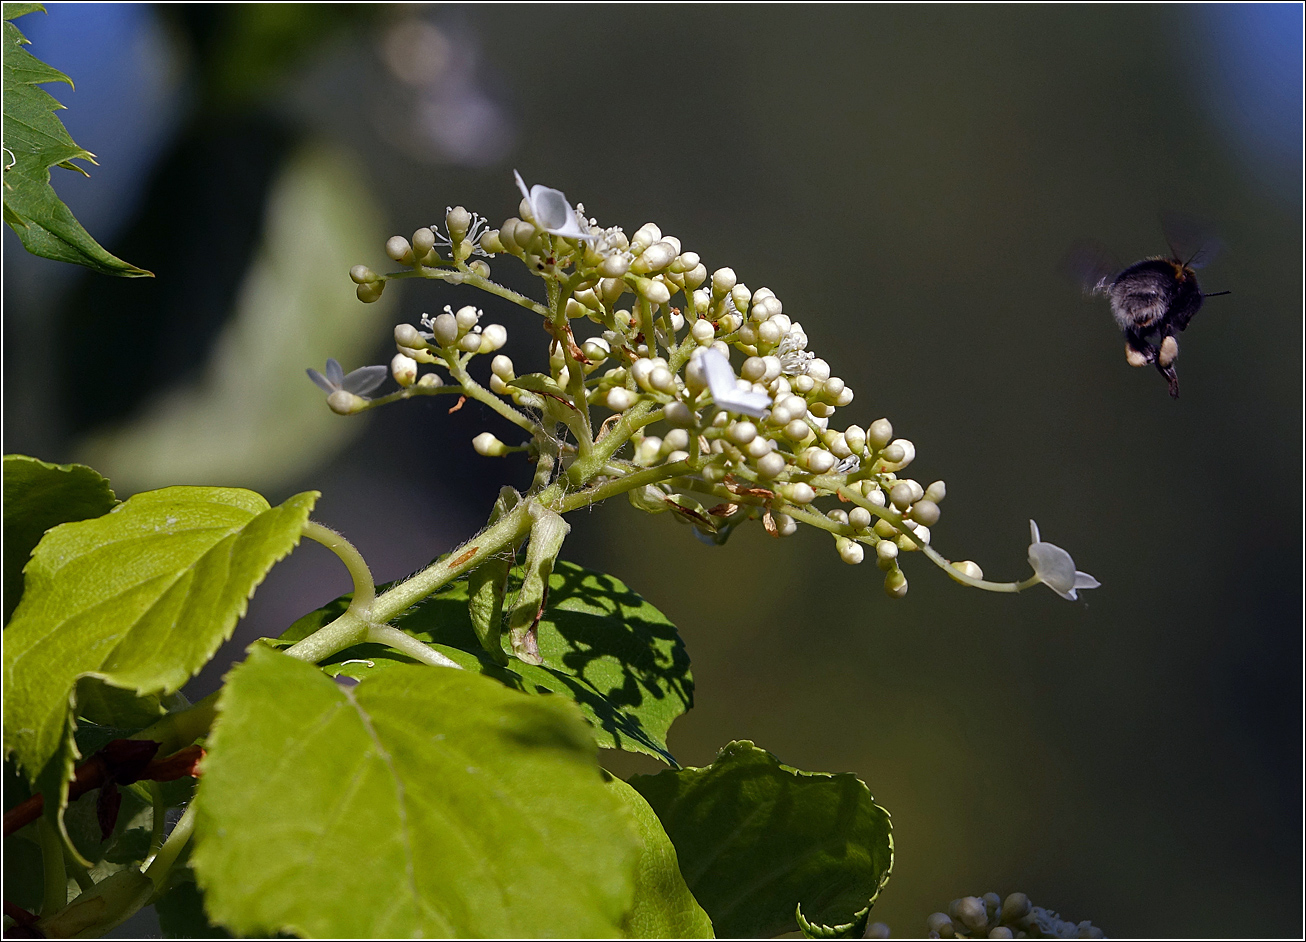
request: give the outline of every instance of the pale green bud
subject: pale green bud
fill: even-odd
[[[867,440],[866,432],[860,426],[852,425],[847,428],[844,433],[844,438],[851,453],[860,456],[863,454]]]
[[[873,519],[875,519],[871,513],[863,507],[857,506],[848,512],[848,524],[856,530],[864,530],[871,526]]]
[[[653,304],[665,304],[670,300],[671,294],[670,290],[665,283],[659,280],[646,278],[637,278],[635,287],[639,293]]]
[[[433,339],[440,347],[446,347],[455,343],[459,334],[459,325],[454,315],[447,312],[439,315],[434,319],[432,326]]]
[[[773,519],[776,526],[776,536],[785,537],[793,535],[797,530],[797,523],[792,517],[786,514],[774,514]]]
[[[784,430],[784,435],[792,441],[800,443],[812,435],[810,428],[802,419],[794,419],[785,425]]]
[[[898,599],[905,597],[908,587],[907,579],[900,569],[894,569],[887,573],[884,585],[885,591],[891,598]]]
[[[674,427],[689,428],[696,424],[696,418],[690,409],[683,402],[675,401],[667,406],[664,413],[665,420]]]
[[[474,437],[472,444],[478,454],[488,457],[500,457],[508,453],[508,447],[500,440],[490,432],[484,432]]]
[[[382,295],[385,283],[383,279],[365,284],[359,284],[356,289],[356,295],[361,302],[365,303],[371,303],[377,301]]]
[[[359,264],[350,268],[350,277],[355,283],[360,285],[371,283],[377,281],[379,276],[371,269],[365,265]]]
[[[905,482],[899,482],[890,490],[889,497],[894,506],[900,510],[904,510],[912,504],[912,488]]]
[[[741,284],[737,284],[731,289],[730,294],[737,310],[742,313],[748,310],[750,297],[750,293],[746,285]]]
[[[646,223],[637,230],[631,238],[630,249],[633,253],[638,254],[648,247],[662,239],[661,229],[653,223]]]
[[[737,421],[726,428],[726,438],[737,446],[746,446],[757,438],[757,428],[755,424],[749,421]]]
[[[882,456],[884,460],[888,465],[893,466],[902,461],[906,454],[905,450],[899,444],[889,444],[883,449]]]
[[[712,284],[714,293],[722,295],[729,293],[736,284],[736,276],[734,271],[729,268],[721,268],[714,272],[712,276]]]
[[[815,447],[809,447],[801,452],[798,457],[798,463],[803,467],[816,474],[824,474],[831,470],[836,462],[835,456],[829,451],[823,448]]]
[[[932,526],[936,524],[940,516],[940,510],[937,504],[927,499],[921,499],[911,506],[910,517],[911,519],[927,526]]]
[[[695,321],[691,329],[691,334],[696,343],[700,345],[710,344],[715,337],[715,331],[710,321],[703,319]]]
[[[687,448],[690,440],[689,432],[683,428],[673,428],[667,432],[663,439],[663,443],[662,450],[664,454],[674,451],[682,451]]]
[[[935,503],[940,503],[946,495],[946,485],[942,480],[938,480],[929,485],[925,490],[924,496]]]
[[[355,413],[366,407],[366,400],[356,394],[343,390],[338,390],[327,396],[327,404],[332,411],[340,415],[347,415]]]
[[[779,492],[784,498],[795,504],[804,505],[814,500],[816,496],[814,489],[808,484],[801,482],[792,482],[781,486]]]
[[[488,230],[481,235],[480,240],[480,246],[483,250],[492,255],[498,254],[509,250],[500,239],[500,230]]]
[[[601,337],[586,339],[581,345],[582,353],[596,365],[607,359],[611,353],[611,347],[607,340]]]
[[[605,303],[610,305],[615,303],[628,288],[623,279],[619,277],[609,277],[601,280],[599,287],[600,293]]]
[[[468,305],[461,308],[456,312],[455,317],[457,325],[460,331],[467,331],[474,327],[479,321],[481,313],[475,306]]]
[[[419,349],[425,347],[425,341],[415,327],[406,323],[396,325],[394,329],[394,338],[397,345],[408,348]]]
[[[535,237],[537,233],[535,226],[530,222],[522,220],[516,223],[513,228],[513,241],[524,251],[528,248]]]
[[[623,387],[615,387],[608,391],[606,398],[606,406],[616,412],[623,412],[634,404],[636,400],[636,395]]]
[[[416,384],[418,388],[437,388],[443,386],[443,381],[436,373],[428,373],[421,376],[418,380]]]
[[[662,440],[656,436],[648,436],[636,443],[634,450],[634,462],[643,467],[650,467],[657,462],[660,456]]]
[[[691,291],[700,287],[707,280],[707,271],[705,266],[700,263],[683,275],[685,286]]]
[[[969,560],[958,561],[951,564],[953,568],[965,575],[975,579],[983,579],[983,571],[980,566],[973,561]],[[1004,919],[1006,915],[1006,910],[1004,905]]]
[[[565,316],[569,319],[575,319],[588,316],[589,312],[582,304],[573,297],[568,299],[565,306]]]
[[[473,353],[477,353],[480,349],[482,342],[482,335],[477,332],[469,332],[460,338],[457,344],[458,349],[464,352]]]
[[[887,520],[880,518],[875,523],[873,529],[875,533],[883,539],[889,539],[896,538],[899,532],[895,526]]]

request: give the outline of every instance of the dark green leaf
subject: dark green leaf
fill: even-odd
[[[39,847],[24,836],[4,837],[3,848],[3,897],[6,902],[11,902],[33,913],[40,910],[44,880],[41,853]]]
[[[43,538],[26,570],[26,592],[4,637],[4,746],[6,755],[15,754],[31,778],[42,772],[67,740],[74,689],[80,678],[91,676],[143,696],[174,693],[210,658],[244,613],[249,597],[272,566],[296,545],[317,493],[300,494],[274,509],[256,493],[238,489],[178,487],[138,494],[102,517],[60,525]],[[58,782],[76,755],[64,752],[46,774]]]
[[[129,864],[141,861],[148,855],[151,841],[151,829],[144,827],[136,827],[124,831],[115,839],[110,847],[104,852],[104,859],[116,864]]]
[[[63,523],[97,517],[106,513],[118,502],[107,480],[91,468],[77,464],[58,465],[21,455],[5,455],[3,461],[3,494],[4,622],[8,622],[23,593],[23,568],[46,530]],[[6,15],[11,4],[5,4]]]
[[[467,583],[459,580],[412,608],[392,623],[464,666],[528,693],[555,692],[579,703],[601,746],[648,754],[675,765],[664,740],[671,723],[692,706],[693,682],[686,653],[675,627],[658,610],[613,577],[559,561],[550,576],[548,605],[538,627],[537,638],[543,665],[533,666],[516,659],[500,668],[482,650],[469,620]],[[379,644],[364,644],[345,650],[322,665],[329,673],[364,678],[409,659]],[[280,639],[282,643],[296,642],[344,612],[350,598],[346,596],[300,619]],[[516,569],[509,591],[520,587],[521,569]]]
[[[636,876],[634,905],[623,923],[624,934],[633,938],[713,938],[712,922],[689,890],[680,871],[675,849],[653,810],[629,784],[613,776],[607,776],[609,788],[626,803],[636,822],[642,845]]]
[[[43,7],[36,4],[4,4],[3,73],[3,194],[4,218],[29,252],[47,258],[79,264],[104,274],[132,277],[151,277],[151,273],[112,256],[91,237],[57,196],[50,182],[50,168],[55,166],[87,173],[74,159],[95,163],[94,155],[75,144],[54,112],[65,107],[38,86],[49,82],[73,83],[66,75],[35,58],[22,47],[30,43],[10,20]]]
[[[630,782],[656,812],[678,853],[682,874],[695,897],[710,916],[718,934],[725,937],[772,936],[799,929],[794,913],[799,905],[811,925],[844,926],[865,925],[864,913],[888,879],[893,861],[889,814],[874,801],[865,785],[851,774],[807,773],[782,765],[775,757],[747,741],[729,743],[710,767],[664,771],[654,776],[634,776]]]
[[[164,938],[219,939],[229,939],[234,937],[224,929],[210,922],[204,909],[204,896],[192,878],[175,882],[155,903],[161,930]]]
[[[191,859],[212,917],[239,934],[280,930],[308,936],[367,938],[427,936],[614,936],[631,903],[638,843],[626,810],[601,781],[591,738],[575,707],[561,698],[526,697],[470,672],[419,665],[396,666],[348,690],[333,682],[317,668],[258,645],[228,676],[196,799],[196,843]]]

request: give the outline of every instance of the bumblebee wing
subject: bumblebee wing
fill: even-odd
[[[1073,244],[1062,259],[1058,267],[1062,275],[1079,285],[1086,295],[1103,294],[1116,274],[1121,271],[1122,266],[1110,250],[1100,243],[1089,240],[1082,240]]]
[[[1162,227],[1171,251],[1173,258],[1194,269],[1199,269],[1210,263],[1223,249],[1224,243],[1216,236],[1210,223],[1204,220],[1174,212],[1162,212],[1161,217]]]

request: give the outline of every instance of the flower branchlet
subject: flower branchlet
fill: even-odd
[[[376,300],[388,281],[417,278],[474,286],[541,317],[549,348],[549,372],[520,375],[504,350],[509,333],[471,304],[395,327],[396,354],[389,367],[365,367],[367,384],[336,373],[310,374],[333,397],[353,396],[338,412],[358,412],[417,395],[455,394],[484,404],[530,436],[516,445],[487,430],[472,440],[477,453],[491,458],[524,451],[538,468],[527,502],[552,495],[549,513],[565,512],[624,492],[633,506],[651,514],[668,514],[706,542],[722,544],[737,527],[757,520],[772,537],[786,537],[802,523],[830,533],[838,558],[851,566],[874,560],[890,597],[903,598],[909,585],[900,563],[906,554],[920,552],[963,585],[1013,593],[1042,582],[1067,599],[1098,582],[1075,568],[1068,553],[1033,536],[1029,556],[1035,575],[1021,582],[990,583],[974,561],[951,562],[931,546],[947,487],[942,480],[925,485],[903,473],[916,460],[916,446],[882,417],[864,425],[838,422],[838,412],[854,403],[854,391],[809,345],[808,334],[769,287],[750,288],[728,267],[709,272],[700,257],[651,222],[626,235],[620,227],[603,228],[554,188],[527,184],[517,175],[521,204],[496,229],[462,207],[448,208],[444,223],[388,240],[385,253],[405,268],[384,275],[360,264],[349,272],[363,301]],[[512,255],[545,282],[545,302],[537,301],[490,280],[488,259]],[[367,400],[379,370],[393,376],[398,391]],[[484,384],[472,378],[473,359],[491,356]]]

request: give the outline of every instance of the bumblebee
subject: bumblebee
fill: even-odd
[[[1192,223],[1167,222],[1166,229],[1172,255],[1147,258],[1121,270],[1106,251],[1096,244],[1084,243],[1073,250],[1067,261],[1072,273],[1080,276],[1086,294],[1107,296],[1116,323],[1124,335],[1126,361],[1135,368],[1153,364],[1166,380],[1171,398],[1179,398],[1179,387],[1175,364],[1179,352],[1177,334],[1185,330],[1207,297],[1229,294],[1229,290],[1205,294],[1197,282],[1196,271],[1212,258],[1219,244],[1208,236],[1193,236],[1197,229]],[[1196,241],[1199,247],[1185,256],[1177,248],[1176,230],[1182,230],[1189,242]]]

